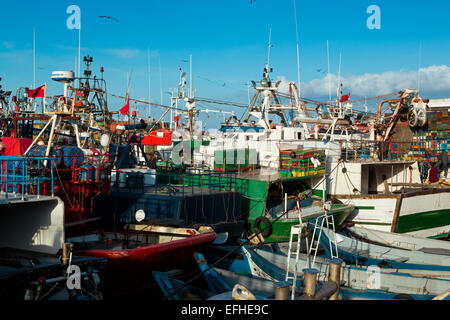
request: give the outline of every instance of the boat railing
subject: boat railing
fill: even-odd
[[[372,141],[368,140],[352,141],[341,141],[339,149],[340,158],[346,161],[362,161],[366,160],[389,161],[417,161],[427,163],[431,162],[436,163],[439,159],[439,155],[443,150],[447,150],[450,143],[450,134],[439,137],[430,138],[417,137],[409,141],[390,140],[386,141]]]
[[[50,194],[54,197],[54,172],[53,167],[54,158],[50,157],[38,157],[0,156],[0,191],[6,199],[20,195],[20,196],[23,201],[26,195],[32,194],[37,196]]]
[[[214,170],[187,168],[181,172],[180,171],[174,172],[167,171],[163,172],[158,172],[157,177],[157,182],[158,188],[155,188],[155,193],[159,187],[159,189],[166,187],[173,187],[183,194],[189,193],[194,194],[196,188],[201,190],[203,189],[207,189],[211,192],[212,190],[223,191],[233,191],[237,190],[237,184],[236,180],[237,174],[236,172],[219,172]]]
[[[104,154],[96,153],[91,155],[55,155],[56,164],[58,173],[66,173],[70,174],[71,181],[75,183],[90,182],[100,183],[103,182],[109,182],[110,178],[110,154]],[[65,166],[60,166],[63,162]]]

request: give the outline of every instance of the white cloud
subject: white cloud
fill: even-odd
[[[119,49],[108,49],[105,51],[109,54],[119,57],[119,58],[128,59],[134,58],[140,55],[141,53],[141,51],[137,49],[123,48]]]
[[[418,85],[418,71],[389,71],[378,74],[372,74],[354,75],[346,77],[341,77],[341,82],[344,86],[343,89],[344,93],[351,92],[352,96],[367,97],[382,95],[398,91],[407,88],[411,88],[416,89]],[[438,66],[435,65],[420,69],[420,90],[429,94],[450,91],[450,67],[445,65]],[[302,96],[323,97],[328,96],[330,86],[331,88],[331,96],[335,98],[338,84],[338,75],[331,74],[321,79],[315,79],[306,83],[302,83]],[[282,81],[280,87],[284,92],[288,92],[288,80],[283,76],[277,79]]]

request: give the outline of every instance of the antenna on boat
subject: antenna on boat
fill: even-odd
[[[418,66],[418,83],[417,88],[419,92],[420,90],[420,74],[422,55],[422,42],[419,43]]]
[[[268,52],[268,57],[266,66],[265,70],[265,74],[264,78],[268,79],[269,78],[269,74],[270,58],[270,49],[272,45],[271,44],[271,26],[269,29],[269,35]]]
[[[151,75],[150,70],[151,72],[150,65],[150,49],[148,46],[148,60],[147,58],[148,66],[148,100],[150,104],[151,102]],[[151,106],[149,103],[148,108],[148,112],[147,117],[150,118],[150,110]]]
[[[36,87],[36,37],[35,26],[33,29],[33,89],[37,88]],[[34,101],[34,111],[36,111],[36,101]]]
[[[294,0],[294,14],[296,27],[296,31],[297,49],[297,64],[298,82],[298,95],[300,99],[301,97],[301,91],[300,72],[299,53],[299,39],[298,28],[298,24],[296,11],[296,0]]]
[[[160,56],[158,56],[158,62],[160,78],[160,103],[161,105],[165,104],[163,102],[163,97],[162,80],[162,74],[160,60]],[[164,127],[164,120],[162,123]]]
[[[327,52],[328,68],[328,81],[329,97],[329,101],[331,101],[331,84],[330,80],[331,82],[330,75],[330,63],[329,46],[329,42],[327,39]]]
[[[337,92],[337,96],[338,102],[340,101],[341,93],[341,66],[342,58],[342,54],[340,54],[339,63],[339,71],[338,75]]]
[[[190,93],[189,97],[192,98],[193,98],[194,94],[193,93],[193,82],[192,65],[192,54],[190,54]]]

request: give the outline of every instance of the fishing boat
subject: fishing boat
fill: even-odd
[[[349,292],[349,299],[361,297],[383,299],[386,297],[394,298],[399,295],[425,295],[430,299],[447,291],[450,287],[450,275],[447,271],[392,269],[384,268],[380,270],[378,286],[373,285],[371,279],[372,272],[366,267],[361,267],[343,264],[341,275],[341,284],[340,289],[342,293]],[[244,257],[248,263],[253,276],[275,281],[285,281],[286,278],[287,256],[252,246],[254,247],[242,247]],[[319,271],[317,278],[318,281],[327,281],[329,265],[327,259],[317,257],[313,267]],[[306,254],[300,254],[297,269],[301,270],[309,267],[308,258]],[[290,273],[294,273],[295,259],[291,257],[290,266]],[[297,279],[297,287],[302,287],[302,281]],[[299,279],[301,276],[301,272],[299,272]]]
[[[349,216],[349,221],[353,221],[356,225],[380,231],[406,234],[426,238],[446,238],[450,231],[450,188],[444,185],[423,183],[423,162],[429,161],[422,143],[411,141],[402,144],[391,140],[393,134],[397,131],[396,126],[402,123],[401,117],[407,117],[416,112],[423,114],[423,108],[426,100],[420,98],[417,90],[405,89],[395,99],[387,99],[380,102],[378,116],[371,128],[370,140],[344,144],[342,148],[342,156],[340,160],[333,159],[329,161],[330,167],[326,170],[331,173],[326,187],[330,198],[345,203],[355,205],[355,211]],[[447,148],[447,139],[442,137],[427,140],[427,145],[434,145],[435,149],[443,150]],[[393,113],[383,117],[382,106],[387,103]],[[418,152],[417,148],[419,144],[422,151]]]
[[[73,255],[69,259],[68,255],[64,256],[64,249],[66,237],[64,202],[58,197],[50,195],[54,192],[50,177],[43,174],[46,170],[45,161],[52,163],[55,159],[46,157],[38,159],[22,157],[0,156],[0,163],[0,300],[5,301],[16,300],[79,299],[100,300],[104,297],[101,292],[101,284],[107,264],[106,259]],[[80,280],[81,288],[74,290],[65,286],[68,279],[67,273],[69,265],[77,267],[82,276]],[[49,195],[45,195],[43,185],[50,183]],[[33,187],[35,193],[29,192]],[[60,290],[66,294],[59,295]],[[31,166],[32,161],[36,167]]]
[[[339,289],[339,300],[401,300],[405,299],[410,300],[431,300],[434,296],[423,294],[400,294],[393,292],[389,292],[385,290],[376,290],[370,289],[362,290],[358,290],[342,286]],[[214,268],[214,270],[225,282],[231,286],[237,283],[244,285],[247,288],[253,293],[270,299],[273,298],[275,281],[253,276],[244,276],[224,269]],[[299,292],[301,289],[299,286]]]
[[[363,241],[384,246],[407,250],[420,251],[427,253],[433,253],[445,255],[450,255],[450,244],[448,241],[436,240],[411,236],[404,234],[399,234],[374,230],[356,226],[348,226],[343,231],[347,231],[354,237],[363,240]]]
[[[350,264],[365,266],[377,265],[380,267],[386,266],[390,268],[407,269],[427,270],[446,271],[450,271],[450,255],[431,254],[420,251],[413,251],[382,246],[364,242],[359,240],[350,238],[341,234],[336,234],[327,228],[323,228],[320,232],[317,228],[316,233],[320,240],[320,244],[325,251],[327,256],[331,257],[330,248],[333,242],[334,237],[336,237],[336,242],[338,255],[345,261]]]
[[[259,274],[263,276],[237,274],[237,273],[224,269],[216,268],[211,268],[205,261],[197,260],[203,273],[202,277],[206,283],[206,287],[199,288],[185,282],[174,279],[171,272],[153,272],[155,278],[166,299],[175,300],[185,298],[199,298],[211,300],[234,300],[233,295],[235,286],[238,286],[258,300],[270,300],[274,299],[276,283],[285,279],[281,275],[279,279],[275,279],[261,271]],[[339,300],[429,300],[433,299],[436,295],[428,294],[408,294],[392,292],[381,289],[356,289],[341,285],[339,289]],[[301,280],[296,288],[297,293],[296,298],[300,295],[303,290]],[[318,285],[319,289],[323,282],[319,281]],[[279,270],[279,275],[283,274],[283,271]],[[269,268],[277,269],[276,265]]]
[[[108,259],[108,266],[106,270],[104,285],[105,296],[129,295],[155,288],[155,284],[151,271],[167,271],[177,269],[183,271],[182,277],[192,276],[199,271],[193,256],[193,252],[205,252],[216,238],[216,233],[209,229],[205,231],[200,231],[193,229],[164,227],[145,224],[129,224],[124,231],[109,232],[105,231],[93,233],[85,233],[77,237],[72,237],[66,240],[74,244],[74,254],[87,257],[99,257]]]
[[[325,213],[323,198],[316,195],[314,190],[310,190],[306,181],[317,175],[298,177],[285,177],[278,171],[272,171],[258,170],[233,174],[226,172],[211,175],[211,171],[207,169],[191,169],[184,172],[177,172],[176,176],[172,174],[172,179],[179,179],[189,186],[197,188],[207,188],[211,186],[214,190],[219,186],[226,187],[242,196],[241,208],[238,216],[247,221],[246,231],[250,235],[258,230],[266,242],[285,242],[289,240],[291,226],[299,223],[299,217],[305,221],[321,216]],[[340,227],[353,210],[353,206],[336,203],[330,205],[328,213],[334,217],[336,229]]]

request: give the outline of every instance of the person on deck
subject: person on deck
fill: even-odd
[[[432,163],[431,162],[431,167],[428,172],[428,176],[427,181],[432,184],[435,183],[439,182],[439,176],[438,178],[439,171],[436,166]]]
[[[448,158],[447,145],[444,145],[440,154],[439,153],[438,163],[437,167],[442,171],[442,177],[443,175],[446,179],[447,178],[448,168]]]

